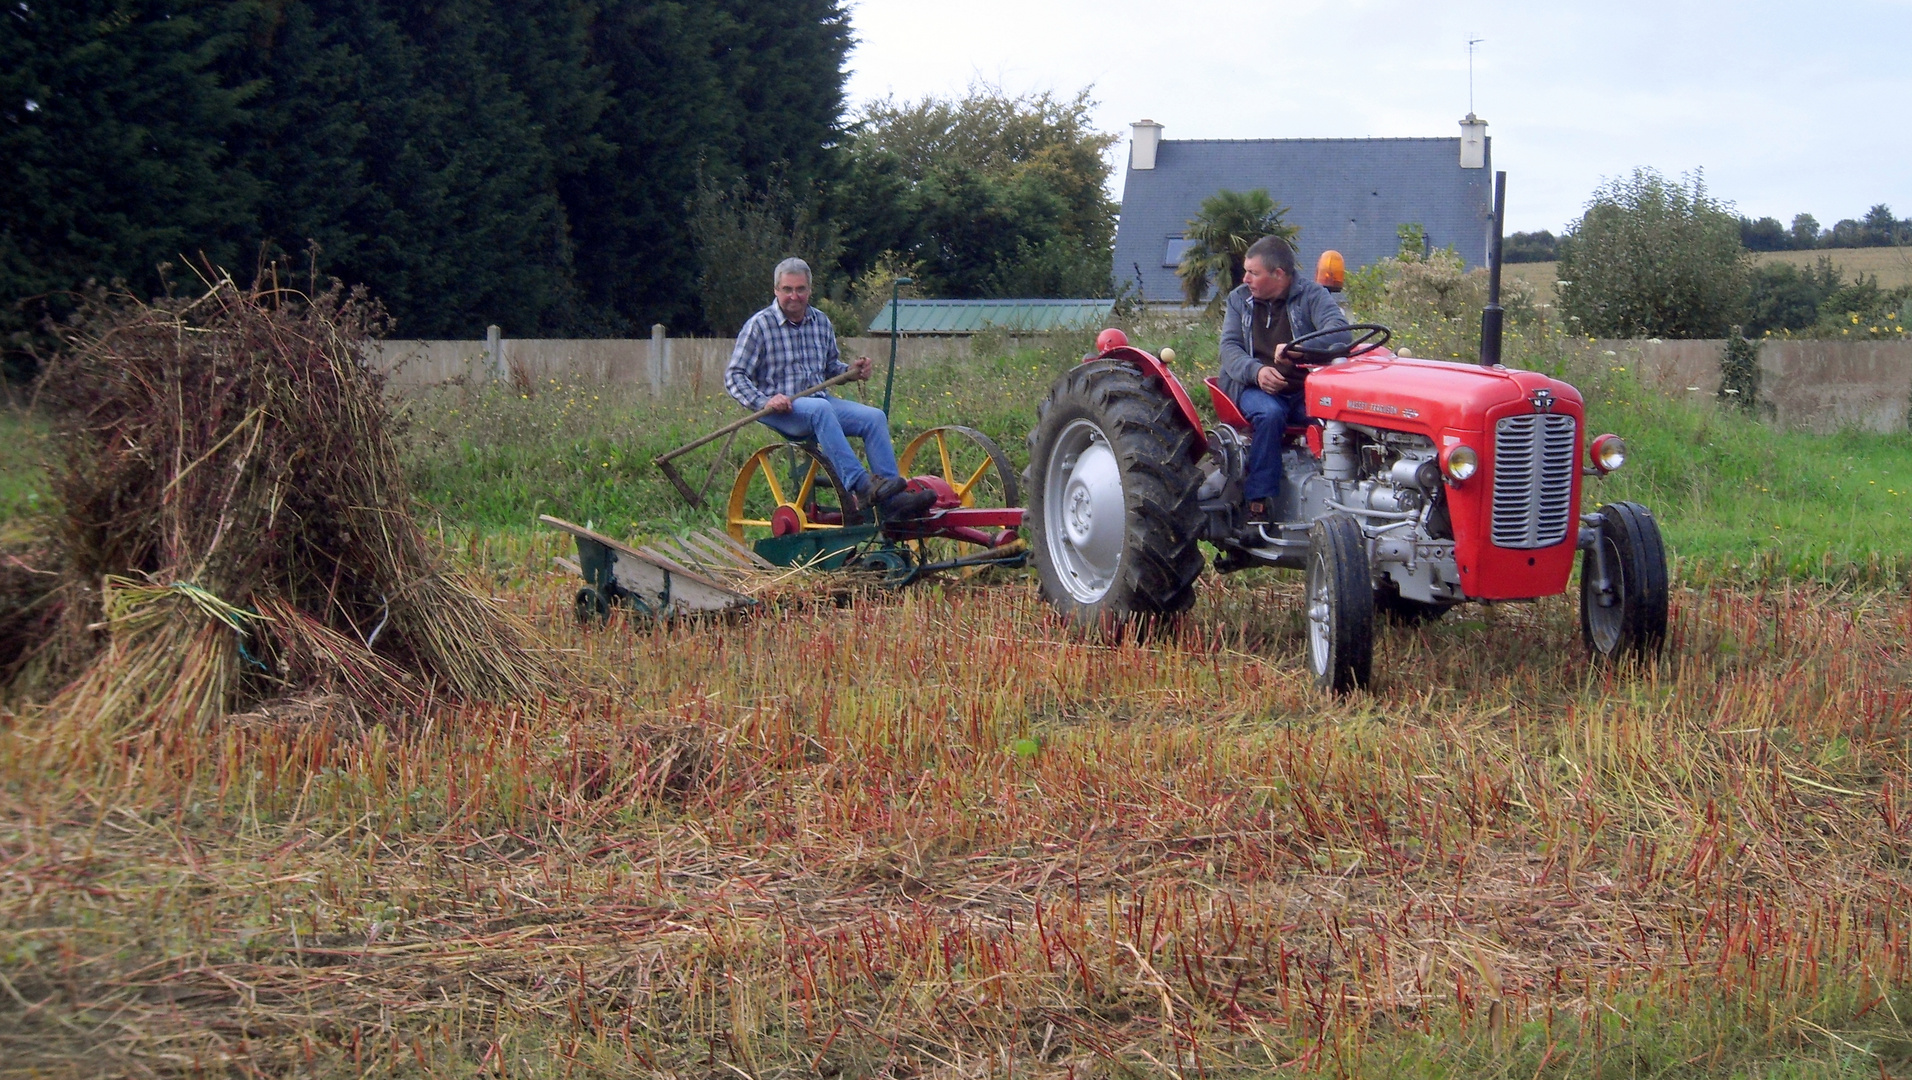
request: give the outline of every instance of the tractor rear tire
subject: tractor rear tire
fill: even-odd
[[[1332,513],[1316,520],[1310,529],[1305,598],[1309,664],[1317,687],[1340,695],[1368,685],[1371,674],[1375,594],[1368,564],[1366,542],[1359,524],[1347,513]]]
[[[1133,624],[1146,631],[1190,607],[1204,562],[1198,543],[1205,521],[1197,497],[1202,478],[1193,450],[1196,435],[1161,381],[1120,360],[1087,362],[1069,369],[1038,408],[1037,421],[1028,438],[1029,460],[1022,487],[1027,494],[1025,519],[1043,596],[1060,613],[1080,628],[1116,631]]]
[[[1610,587],[1603,598],[1599,586],[1596,553],[1588,550],[1582,557],[1581,584],[1581,622],[1584,641],[1597,660],[1616,662],[1631,658],[1646,660],[1658,656],[1664,645],[1668,625],[1669,587],[1665,550],[1657,524],[1645,506],[1631,502],[1618,502],[1599,509],[1596,542],[1603,547]]]

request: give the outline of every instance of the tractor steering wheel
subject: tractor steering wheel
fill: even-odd
[[[1353,359],[1379,349],[1391,339],[1391,330],[1382,324],[1353,324],[1318,330],[1298,337],[1287,343],[1287,353],[1300,364],[1321,365],[1343,358]],[[1347,343],[1338,343],[1319,349],[1305,347],[1306,343],[1334,334],[1355,331],[1361,332]]]

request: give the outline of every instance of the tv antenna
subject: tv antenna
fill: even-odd
[[[1474,114],[1474,58],[1478,45],[1484,42],[1485,38],[1468,38],[1467,45],[1469,72],[1469,115]]]

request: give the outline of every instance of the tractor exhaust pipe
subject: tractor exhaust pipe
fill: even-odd
[[[1500,302],[1506,173],[1498,170],[1495,175],[1492,242],[1490,252],[1488,302],[1482,313],[1480,351],[1480,365],[1495,366],[1501,363],[1504,312]]]

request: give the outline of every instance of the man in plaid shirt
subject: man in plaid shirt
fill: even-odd
[[[796,398],[797,392],[848,371],[867,381],[874,363],[866,356],[847,364],[840,356],[832,322],[811,305],[811,270],[803,260],[792,257],[780,262],[773,273],[774,302],[745,321],[725,373],[725,386],[730,395],[750,410],[771,409],[761,422],[789,439],[814,438],[854,504],[846,509],[859,512],[874,505],[887,519],[918,516],[935,500],[933,492],[908,490],[899,472],[884,411],[824,393]],[[866,472],[846,437],[861,437],[870,465]]]

